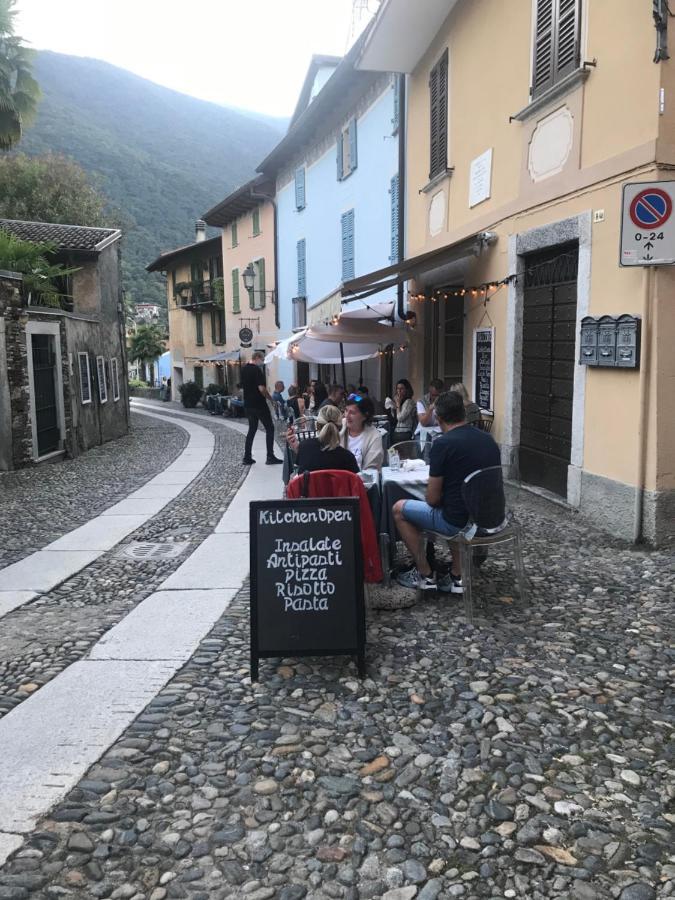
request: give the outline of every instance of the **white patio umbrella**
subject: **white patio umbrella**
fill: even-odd
[[[394,311],[395,301],[387,301],[371,303],[361,300],[355,300],[343,305],[340,317],[342,319],[363,319],[379,321],[385,319],[392,319]]]
[[[265,362],[269,363],[276,359],[286,359],[301,362],[318,363],[330,365],[342,363],[342,357],[334,342],[318,341],[311,338],[304,329],[279,342],[266,356]],[[372,343],[342,344],[345,364],[376,357],[380,351],[380,343]]]

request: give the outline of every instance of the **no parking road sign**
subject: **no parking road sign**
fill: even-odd
[[[672,213],[675,195],[675,182],[670,181],[625,184],[623,190],[622,223],[621,234],[620,265],[627,266],[675,265],[675,217]]]

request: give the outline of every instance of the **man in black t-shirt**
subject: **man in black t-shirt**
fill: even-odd
[[[398,580],[404,587],[432,589],[455,593],[463,593],[458,555],[454,555],[451,571],[447,578],[437,583],[424,553],[420,553],[421,534],[428,530],[451,536],[457,535],[467,524],[468,514],[462,495],[462,485],[467,476],[478,470],[501,465],[499,448],[490,434],[467,424],[463,398],[460,394],[450,391],[439,395],[435,405],[435,411],[442,433],[431,445],[430,475],[426,493],[426,501],[400,500],[393,506],[397,528],[418,567],[399,576]]]
[[[253,442],[259,423],[262,423],[266,431],[267,453],[267,465],[282,464],[282,460],[274,456],[274,442],[275,434],[270,412],[267,402],[270,398],[266,385],[263,366],[264,362],[264,354],[259,351],[255,351],[252,356],[251,361],[242,368],[241,377],[243,392],[244,409],[249,422],[249,428],[245,442],[244,465],[250,465],[256,462],[251,455]]]

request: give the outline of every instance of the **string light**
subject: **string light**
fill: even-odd
[[[516,280],[519,275],[510,275],[503,279],[472,286],[459,288],[455,290],[441,289],[436,289],[429,294],[408,292],[410,299],[417,302],[428,301],[436,302],[439,300],[446,300],[456,297],[463,297],[468,294],[473,297],[477,297],[484,294],[486,301],[490,299],[488,295],[489,291],[495,291],[499,288]]]

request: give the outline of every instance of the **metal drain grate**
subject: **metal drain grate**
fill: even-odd
[[[117,553],[118,557],[141,561],[156,559],[172,559],[184,553],[191,544],[188,542],[172,542],[158,543],[134,541],[121,547]]]

